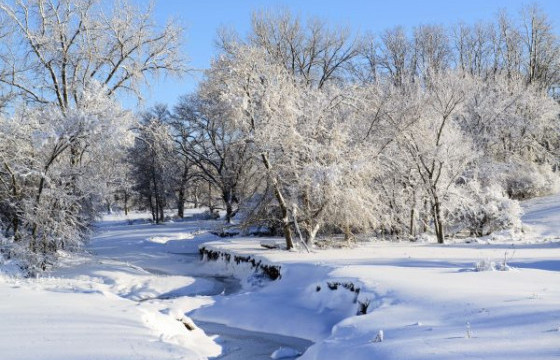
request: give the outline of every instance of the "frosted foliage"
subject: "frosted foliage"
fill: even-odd
[[[4,36],[0,49],[1,64],[0,73],[2,80],[18,98],[41,105],[53,103],[62,109],[68,109],[89,100],[81,97],[92,81],[104,84],[103,92],[110,96],[118,92],[124,92],[140,97],[140,85],[152,77],[162,73],[179,74],[185,70],[185,60],[180,52],[182,29],[171,22],[162,27],[157,26],[152,19],[152,10],[150,6],[142,8],[125,1],[111,1],[61,0],[56,2],[41,0],[3,2],[0,6],[0,13],[2,17],[1,31]]]
[[[128,153],[128,162],[131,166],[131,176],[134,181],[134,189],[138,195],[138,202],[152,212],[152,220],[157,223],[164,221],[165,217],[164,209],[170,206],[175,190],[179,193],[184,189],[183,177],[188,176],[189,164],[185,162],[183,158],[178,156],[175,150],[173,138],[171,137],[170,114],[166,106],[156,105],[150,110],[142,114],[142,118],[135,131],[136,138],[133,146]]]
[[[242,133],[252,145],[255,155],[266,154],[269,162],[268,174],[282,185],[283,190],[293,212],[301,219],[308,241],[312,241],[317,232],[326,223],[340,227],[352,226],[361,229],[369,228],[374,222],[375,198],[369,186],[373,169],[371,148],[364,146],[355,138],[358,113],[355,106],[354,89],[326,86],[320,89],[303,86],[294,81],[289,73],[284,68],[267,62],[267,55],[261,50],[240,45],[234,56],[223,56],[213,64],[205,90],[212,84],[220,89],[219,95],[231,115],[232,126]]]
[[[402,134],[402,146],[409,154],[412,162],[411,167],[415,169],[425,192],[432,213],[434,230],[438,238],[438,242],[443,242],[447,218],[453,205],[453,200],[450,195],[455,183],[459,177],[477,156],[469,139],[464,136],[456,120],[462,112],[470,84],[467,79],[462,79],[457,73],[444,73],[433,77],[427,91],[414,87],[411,94],[417,101],[413,115],[413,126],[409,126]]]
[[[251,31],[246,38],[225,31],[220,34],[219,43],[222,53],[207,72],[198,94],[216,100],[211,106],[226,119],[224,129],[251,154],[255,168],[265,174],[266,181],[254,186],[255,192],[247,201],[248,222],[264,225],[285,234],[289,248],[290,232],[301,232],[310,244],[316,236],[344,234],[346,239],[352,238],[352,233],[372,230],[377,235],[416,237],[422,233],[434,232],[439,243],[460,231],[481,235],[499,229],[517,226],[519,213],[515,200],[551,193],[558,189],[560,106],[546,91],[557,79],[558,44],[547,17],[536,5],[524,9],[519,22],[502,13],[491,24],[459,24],[451,29],[429,24],[418,26],[411,33],[399,26],[378,35],[370,34],[354,42],[348,32],[340,31],[338,35],[320,21],[305,21],[287,12],[259,12],[254,14]]]
[[[522,212],[518,202],[507,197],[503,189],[498,185],[482,187],[478,181],[472,180],[467,183],[459,189],[458,194],[460,200],[454,213],[459,224],[469,231],[470,235],[477,236],[484,236],[496,231],[504,229],[520,229],[521,223],[520,217]]]
[[[554,135],[558,130],[557,116],[560,108],[559,104],[545,94],[534,85],[527,86],[521,82],[512,82],[503,77],[499,77],[494,81],[490,82],[477,79],[474,93],[466,107],[466,113],[462,124],[466,131],[471,134],[477,147],[500,162],[504,162],[513,157],[532,161],[547,162],[555,161],[551,148],[557,140]]]
[[[174,124],[177,140],[180,144],[179,152],[185,155],[211,184],[218,190],[226,209],[226,221],[230,223],[239,210],[245,200],[249,199],[260,184],[262,176],[261,171],[256,169],[254,165],[256,159],[250,150],[254,144],[247,139],[247,130],[238,122],[239,110],[224,93],[225,89],[221,85],[222,73],[219,77],[208,74],[207,78],[202,81],[196,95],[184,97],[176,107],[176,120]],[[242,108],[247,109],[249,100],[245,99]]]
[[[241,131],[259,146],[260,150],[273,152],[274,147],[279,147],[283,143],[290,143],[298,140],[295,131],[296,122],[301,109],[298,105],[298,91],[288,73],[281,67],[267,62],[266,55],[262,49],[240,46],[236,52],[235,58],[223,56],[214,63],[210,75],[216,81],[223,81],[224,88],[219,93],[220,98],[233,112],[230,120],[234,122],[234,126]],[[291,141],[279,141],[284,138]]]
[[[87,231],[87,226],[96,214],[96,200],[104,196],[105,182],[113,170],[109,165],[112,156],[132,142],[128,130],[132,123],[132,117],[104,94],[102,87],[93,83],[82,95],[82,107],[68,109],[64,114],[57,106],[48,106],[38,109],[22,109],[10,118],[3,118],[0,122],[2,140],[0,152],[6,172],[2,174],[3,181],[1,190],[4,195],[1,218],[3,226],[17,247],[36,253],[48,254],[57,249],[79,246]],[[47,260],[42,260],[42,267],[46,266]]]
[[[525,161],[519,158],[511,157],[508,162],[497,162],[496,160],[487,158],[481,159],[478,169],[478,179],[483,185],[498,184],[503,188],[507,195],[511,198],[520,200],[554,193],[560,191],[560,180],[556,172],[552,171],[554,167],[548,164],[537,164]]]
[[[373,149],[369,147],[362,141],[356,138],[359,113],[355,108],[354,88],[325,88],[319,94],[317,90],[308,91],[318,93],[313,96],[307,95],[306,111],[298,130],[307,141],[303,152],[297,157],[306,161],[300,161],[301,173],[296,180],[301,198],[294,200],[309,220],[308,228],[313,221],[317,227],[325,223],[334,224],[342,228],[351,227],[362,231],[375,225],[377,198],[371,187],[371,179],[376,172]],[[309,227],[308,232],[313,230]]]
[[[503,174],[500,174],[503,179],[505,187],[510,197],[517,199],[524,199],[551,194],[560,190],[560,181],[557,172],[553,172],[551,166],[544,164],[539,166],[533,163],[513,162],[508,164],[502,165]]]
[[[268,178],[265,187],[255,187],[258,193],[249,206],[256,207],[247,220],[268,224],[283,224],[283,233],[289,232],[295,220],[309,244],[320,234],[344,233],[346,239],[351,239],[353,232],[375,231],[382,234],[414,236],[431,228],[442,243],[448,232],[460,228],[479,236],[498,229],[517,226],[519,212],[516,203],[507,197],[535,196],[555,187],[546,163],[555,159],[552,152],[543,150],[547,141],[557,141],[549,131],[556,126],[552,120],[558,112],[557,105],[545,98],[538,88],[517,83],[509,83],[499,76],[490,82],[455,70],[446,69],[445,54],[434,52],[422,71],[423,77],[410,81],[405,76],[397,82],[383,80],[364,86],[329,82],[319,87],[311,86],[289,70],[265,49],[232,42],[207,73],[199,93],[207,98],[218,99],[210,105],[227,119],[224,127],[238,143],[250,144],[247,148]],[[433,32],[441,35],[441,29],[425,27],[418,36]],[[521,176],[524,171],[538,169],[535,175]],[[491,171],[501,166],[509,171]],[[272,222],[262,221],[272,217]]]
[[[116,103],[114,95],[126,93],[140,100],[140,86],[160,74],[183,74],[186,62],[180,51],[182,30],[171,21],[160,27],[152,20],[152,6],[142,8],[125,1],[60,1],[30,0],[0,3],[0,31],[2,38],[0,45],[0,80],[4,96],[12,102],[10,115],[0,121],[1,133],[0,155],[3,161],[0,177],[0,219],[2,229],[14,246],[7,253],[17,248],[28,252],[39,260],[26,263],[44,268],[53,262],[52,255],[61,248],[68,249],[78,246],[87,236],[89,225],[94,220],[102,200],[111,203],[108,193],[118,184],[126,183],[117,172],[126,173],[117,161],[123,159],[122,148],[132,144],[133,139],[129,131],[133,117]],[[130,186],[121,186],[128,195]]]

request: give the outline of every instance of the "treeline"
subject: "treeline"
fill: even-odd
[[[75,250],[88,238],[91,223],[97,218],[104,198],[111,197],[116,186],[126,188],[126,179],[121,178],[119,169],[123,168],[126,150],[135,140],[131,129],[136,121],[130,111],[123,110],[117,101],[118,94],[140,95],[139,86],[154,75],[184,73],[186,63],[179,51],[182,30],[172,23],[160,28],[153,23],[151,9],[141,9],[120,1],[115,6],[101,1],[47,0],[25,0],[21,1],[0,1],[0,155],[0,226],[3,235],[0,239],[0,259],[14,259],[30,273],[46,269],[55,262],[59,250]]]
[[[172,23],[160,28],[153,23],[150,12],[122,3],[110,9],[96,1],[30,0],[15,3],[0,2],[0,74],[3,114],[0,118],[0,226],[3,233],[0,250],[4,258],[22,258],[32,271],[50,266],[60,249],[75,250],[87,238],[90,225],[100,213],[114,208],[150,210],[155,223],[165,221],[165,210],[176,209],[178,217],[184,216],[186,206],[208,206],[211,217],[223,209],[226,223],[236,223],[248,230],[285,236],[287,249],[299,241],[311,246],[319,235],[339,235],[349,241],[358,233],[411,239],[432,232],[439,242],[458,233],[482,236],[496,230],[518,226],[521,209],[516,200],[550,193],[558,189],[560,133],[558,86],[560,75],[560,41],[548,18],[537,6],[528,7],[515,19],[502,12],[492,23],[459,24],[450,28],[427,24],[408,31],[398,26],[378,34],[361,35],[314,19],[305,21],[287,12],[255,12],[250,33],[245,37],[223,30],[217,37],[219,52],[194,93],[186,95],[172,106],[158,105],[135,117],[116,102],[120,93],[138,96],[140,85],[159,74],[183,74],[187,65],[180,51],[182,30]]]
[[[521,211],[517,201],[558,190],[559,106],[552,96],[559,77],[560,42],[545,14],[535,6],[523,10],[519,24],[502,12],[492,24],[458,25],[450,28],[434,25],[417,26],[410,34],[399,26],[377,35],[355,36],[348,30],[336,28],[315,19],[305,22],[289,13],[258,12],[253,15],[252,30],[246,38],[226,31],[219,33],[220,51],[195,93],[185,96],[171,109],[160,105],[144,115],[132,157],[132,175],[144,184],[136,188],[154,213],[154,221],[161,221],[161,199],[170,199],[170,205],[182,204],[188,191],[196,198],[202,188],[209,200],[219,196],[228,224],[235,216],[248,228],[263,228],[285,236],[288,249],[294,246],[294,235],[311,245],[318,234],[343,234],[348,241],[357,232],[413,238],[425,232],[434,232],[439,242],[459,232],[477,236],[518,225]],[[138,162],[147,145],[154,153],[145,161]]]

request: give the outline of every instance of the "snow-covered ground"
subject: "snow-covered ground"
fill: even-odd
[[[0,359],[115,359],[203,359],[228,352],[224,359],[249,359],[267,357],[281,347],[295,347],[304,350],[310,343],[305,340],[244,331],[211,323],[203,323],[209,335],[197,326],[191,331],[185,327],[194,325],[186,313],[202,306],[211,306],[217,298],[241,290],[240,282],[224,273],[214,275],[215,266],[206,266],[199,261],[198,247],[201,243],[219,238],[209,232],[220,224],[215,221],[199,220],[202,211],[194,210],[185,221],[153,225],[147,221],[147,214],[109,215],[99,224],[85,254],[65,256],[60,267],[36,279],[22,279],[14,276],[14,267],[9,264],[0,267],[0,292],[3,296],[0,302]]]
[[[301,339],[315,342],[303,355],[304,359],[558,359],[560,354],[560,200],[559,195],[530,201],[524,204],[526,231],[513,240],[505,233],[467,244],[457,241],[442,246],[431,243],[361,243],[351,248],[297,252],[264,249],[256,238],[234,238],[225,242],[208,232],[217,222],[193,219],[154,226],[142,220],[142,214],[127,217],[109,216],[100,223],[88,248],[90,254],[66,256],[61,267],[37,279],[20,279],[5,273],[0,276],[0,357],[8,359],[202,359],[224,353],[231,359],[256,359],[294,355],[310,344]],[[196,252],[201,244],[207,248],[254,257],[266,263],[282,266],[282,278],[272,283],[252,275],[247,266],[219,261],[203,264],[196,259]],[[189,332],[190,318],[210,335],[198,328]],[[508,271],[489,271],[502,266],[505,258]],[[227,274],[236,274],[242,281],[236,281]],[[289,336],[277,338],[262,332]],[[375,342],[381,330],[383,342]],[[367,314],[356,316],[360,308]]]
[[[189,226],[173,224],[157,227],[141,220],[142,213],[125,219],[110,217],[100,224],[88,250],[92,253],[63,258],[61,267],[37,279],[22,279],[6,274],[0,276],[0,357],[5,359],[199,359],[221,353],[221,347],[201,330],[188,331],[182,321],[188,322],[185,312],[202,305],[212,303],[212,298],[205,296],[160,300],[154,298],[168,294],[192,295],[218,292],[215,282],[183,276],[182,268],[194,258],[170,253],[197,250],[194,243],[187,246],[175,245],[195,236],[188,231],[205,223],[197,221],[188,222]]]
[[[394,243],[380,242],[360,244],[352,248],[315,251],[311,253],[292,253],[263,249],[256,241],[241,239],[204,244],[207,248],[252,256],[265,262],[282,266],[282,280],[275,282],[248,296],[244,294],[218,299],[215,305],[197,310],[193,316],[200,319],[233,324],[250,329],[288,334],[310,339],[316,342],[304,355],[304,359],[558,359],[560,355],[560,195],[528,201],[525,205],[525,232],[512,238],[505,233],[468,243],[456,241],[443,246],[429,243]],[[369,304],[366,315],[356,316],[361,304]],[[504,267],[507,271],[474,271]],[[375,342],[379,331],[383,331],[383,342]],[[347,289],[351,286],[361,289],[358,294]]]

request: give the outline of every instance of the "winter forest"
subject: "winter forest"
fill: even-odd
[[[0,343],[0,357],[13,360],[57,359],[140,360],[250,359],[355,360],[558,359],[560,326],[560,45],[558,6],[555,1],[496,10],[483,21],[425,22],[398,22],[414,11],[403,6],[389,28],[373,31],[323,18],[312,3],[286,0],[287,7],[263,8],[255,3],[220,1],[210,4],[109,0],[0,0]],[[203,69],[194,66],[197,53],[186,51],[186,43],[201,34],[187,28],[184,19],[241,18],[239,9],[247,10],[245,27],[214,27],[212,60]],[[153,96],[161,79],[182,89],[178,97]],[[183,20],[162,19],[157,7],[186,14]],[[374,5],[381,15],[382,10],[402,6],[385,2]],[[430,12],[448,2],[421,2]],[[359,0],[341,5],[355,15]],[[209,15],[204,5],[224,8]]]
[[[119,106],[120,93],[141,97],[140,86],[160,74],[182,75],[189,71],[186,55],[179,51],[183,30],[172,22],[160,28],[148,13],[120,1],[107,9],[95,1],[52,1],[34,0],[1,3],[0,83],[2,88],[0,199],[3,256],[20,258],[32,272],[56,264],[56,250],[79,248],[90,234],[90,225],[101,213],[114,210],[149,209],[156,224],[165,220],[165,209],[174,209],[181,218],[186,207],[208,206],[209,217],[224,209],[224,233],[230,224],[239,225],[244,231],[284,236],[287,250],[297,245],[310,247],[321,238],[350,241],[359,236],[411,239],[434,233],[439,243],[460,235],[483,236],[497,230],[518,227],[520,213],[519,200],[556,192],[559,184],[560,148],[559,94],[560,72],[560,41],[547,16],[536,4],[522,9],[519,17],[501,11],[491,23],[459,24],[449,27],[428,24],[406,29],[398,25],[379,33],[361,33],[316,19],[305,19],[286,11],[257,11],[252,15],[251,32],[245,36],[226,30],[217,33],[217,53],[195,92],[183,95],[177,103],[157,105],[139,114]]]

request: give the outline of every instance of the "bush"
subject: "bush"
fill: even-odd
[[[518,202],[507,197],[501,187],[497,185],[482,187],[477,180],[472,180],[462,186],[460,190],[463,199],[456,210],[456,216],[460,226],[469,231],[470,235],[479,237],[488,235],[495,231],[512,228],[518,228],[522,225],[520,218],[522,210]]]
[[[27,277],[32,277],[51,267],[56,261],[56,254],[47,254],[30,252],[25,244],[18,243],[13,241],[13,238],[6,238],[0,235],[0,272],[7,272],[13,275]]]
[[[488,169],[489,175],[503,187],[510,198],[520,200],[552,194],[560,190],[560,182],[558,173],[553,172],[552,166],[546,164],[540,165],[533,163],[514,160],[509,163],[493,164],[492,168]]]

